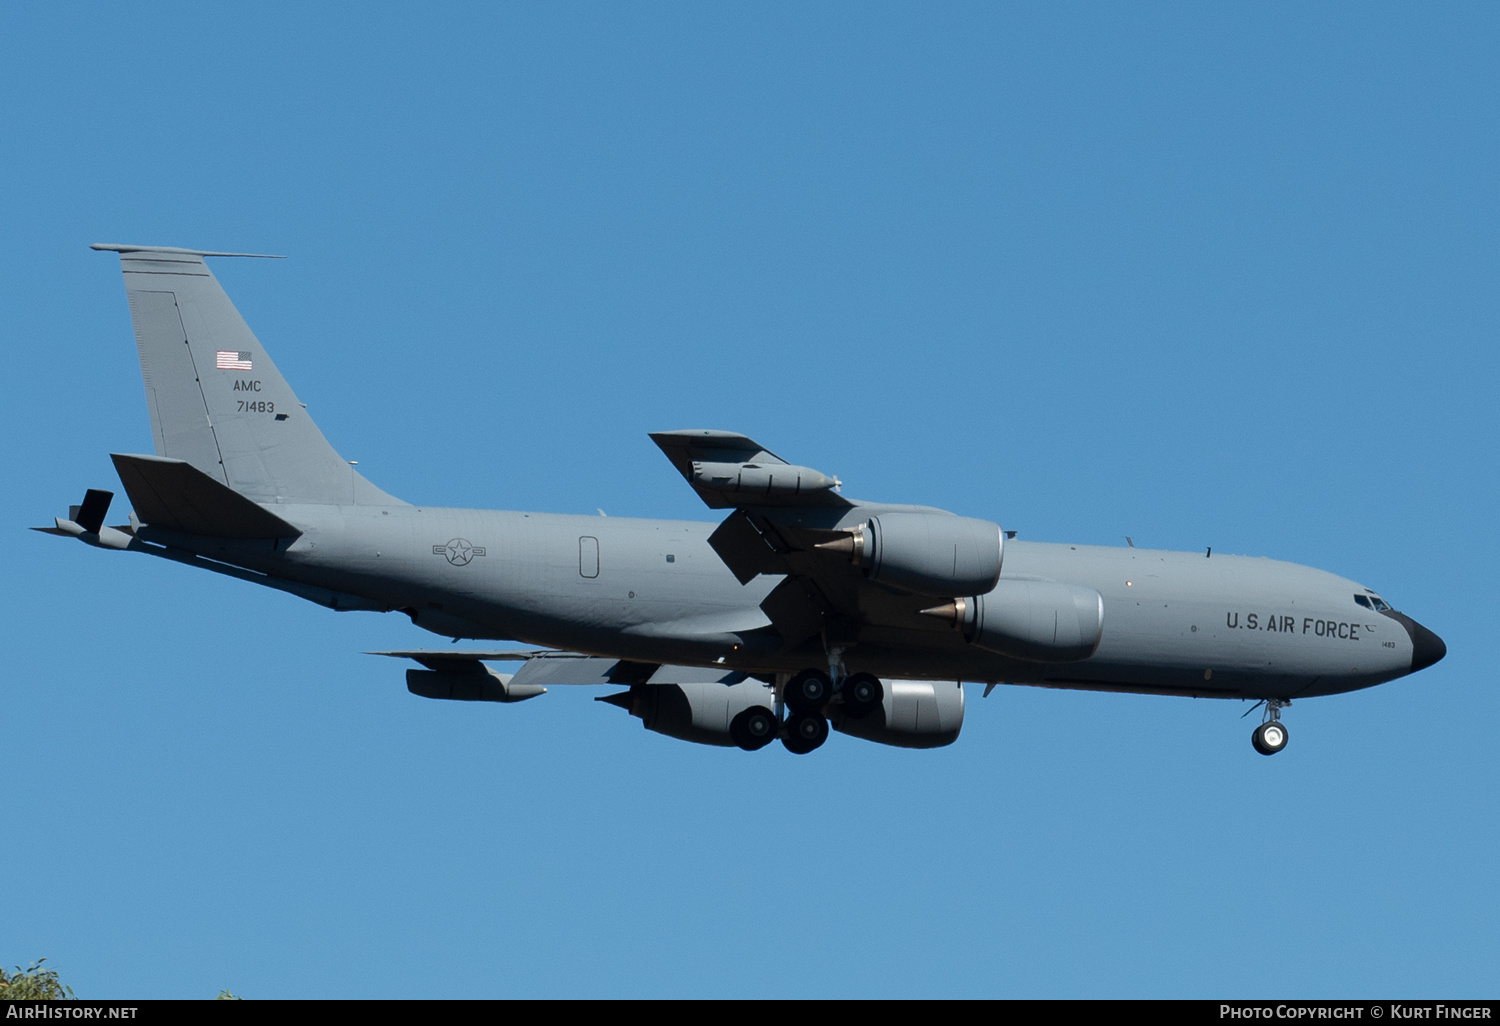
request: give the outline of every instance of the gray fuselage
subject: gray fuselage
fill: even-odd
[[[364,600],[357,608],[405,610],[417,624],[445,636],[502,639],[632,660],[727,667],[768,675],[826,663],[822,639],[789,646],[777,635],[759,604],[782,578],[762,575],[742,586],[707,542],[714,523],[393,506],[283,506],[275,511],[305,532],[285,549],[268,542],[194,542],[199,554]],[[1232,698],[1291,698],[1344,692],[1386,682],[1414,671],[1415,635],[1401,620],[1355,602],[1372,593],[1354,581],[1304,566],[1263,558],[1010,540],[1005,543],[1002,579],[1058,581],[1094,589],[1104,598],[1103,636],[1094,655],[1081,661],[1049,664],[1010,659],[973,646],[940,622],[872,605],[843,657],[849,670],[885,677],[990,682]]]

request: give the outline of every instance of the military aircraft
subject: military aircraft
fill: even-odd
[[[929,748],[956,740],[965,714],[963,682],[1063,688],[1258,700],[1264,709],[1251,743],[1268,756],[1288,743],[1280,711],[1293,700],[1369,687],[1421,670],[1447,654],[1441,639],[1361,584],[1323,571],[1264,558],[1047,543],[1019,539],[995,523],[928,507],[867,502],[845,497],[837,477],[786,461],[744,435],[718,430],[678,430],[650,435],[675,469],[722,521],[709,523],[422,507],[396,499],[369,482],[331,447],[204,262],[207,257],[256,256],[162,247],[95,244],[119,254],[142,370],[156,453],[111,455],[132,508],[126,524],[105,526],[113,493],[94,489],[45,531],[102,548],[144,553],[285,591],[336,610],[401,611],[419,627],[448,638],[520,641],[529,650],[421,650],[378,653],[417,661],[405,674],[410,692],[431,699],[508,702],[532,699],[553,685],[616,685],[626,689],[598,699],[626,709],[650,730],[688,741],[758,750],[779,738],[793,754],[811,753],[834,731],[894,746]],[[516,673],[498,673],[486,662],[520,663]]]

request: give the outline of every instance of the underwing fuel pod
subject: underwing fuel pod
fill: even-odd
[[[333,449],[213,276],[205,258],[251,255],[161,247],[95,244],[119,255],[144,383],[155,452],[111,455],[131,509],[123,522],[107,524],[114,492],[95,488],[43,531],[103,549],[147,554],[287,592],[332,609],[403,613],[417,626],[446,638],[520,643],[527,648],[402,650],[379,653],[420,663],[405,674],[409,692],[425,699],[507,704],[530,700],[557,686],[591,686],[652,733],[753,752],[774,742],[799,755],[821,748],[832,732],[897,747],[930,748],[956,741],[965,716],[965,683],[1023,685],[1248,700],[1264,707],[1251,743],[1267,755],[1288,743],[1281,712],[1294,700],[1368,688],[1429,667],[1447,653],[1442,640],[1362,584],[1321,570],[1262,558],[1021,541],[993,522],[928,507],[862,501],[845,496],[837,476],[784,460],[744,434],[714,430],[665,431],[650,436],[683,479],[721,519],[707,523],[420,507],[382,492]]]

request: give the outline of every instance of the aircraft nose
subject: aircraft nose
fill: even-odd
[[[1432,631],[1413,620],[1409,620],[1406,626],[1413,643],[1412,671],[1415,672],[1434,664],[1444,658],[1447,652],[1446,646],[1442,639]]]
[[[1439,636],[1404,614],[1394,612],[1389,614],[1399,621],[1409,634],[1413,647],[1411,672],[1415,672],[1432,665],[1444,658],[1447,653],[1446,645]]]

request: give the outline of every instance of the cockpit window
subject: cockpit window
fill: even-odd
[[[1371,601],[1376,611],[1386,612],[1391,611],[1392,607],[1379,597],[1371,595]]]
[[[1354,598],[1357,604],[1375,611],[1384,612],[1393,611],[1392,607],[1372,591],[1365,594],[1356,594]]]
[[[1372,603],[1367,596],[1361,594],[1357,594],[1353,596],[1357,604],[1368,609],[1373,609]]]

